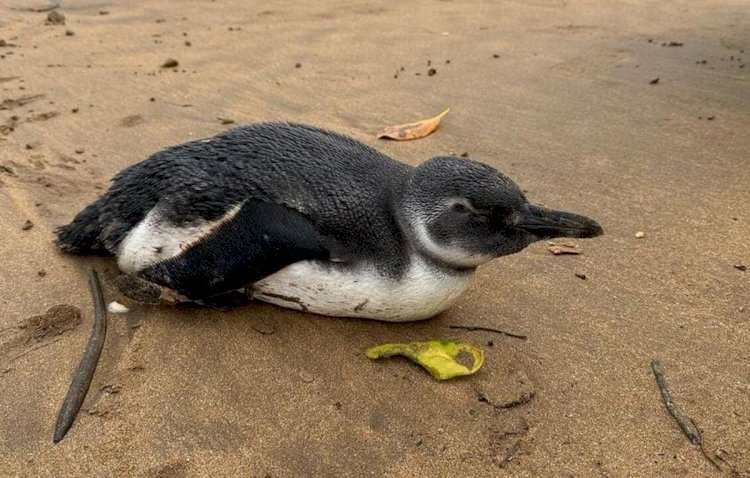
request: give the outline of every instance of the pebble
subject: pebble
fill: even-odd
[[[113,301],[108,304],[107,308],[108,312],[117,314],[120,313],[125,313],[129,312],[129,309],[124,305],[118,302],[114,301]]]

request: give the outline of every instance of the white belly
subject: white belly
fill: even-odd
[[[469,285],[473,276],[473,272],[449,274],[424,262],[421,258],[415,257],[401,281],[396,283],[381,275],[374,268],[365,266],[355,270],[333,267],[327,267],[312,261],[304,261],[295,263],[253,285],[253,297],[276,305],[324,315],[365,318],[395,322],[425,319],[436,315],[449,307]]]

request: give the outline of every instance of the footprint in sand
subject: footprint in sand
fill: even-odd
[[[73,330],[81,324],[82,320],[80,309],[71,305],[61,304],[50,307],[45,313],[22,320],[16,325],[0,330],[0,374],[7,369],[9,364],[21,357],[39,348],[46,346],[59,340],[61,336]]]

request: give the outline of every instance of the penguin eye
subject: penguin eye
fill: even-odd
[[[464,204],[459,202],[455,202],[451,207],[451,209],[455,212],[465,213],[469,211],[469,208]]]

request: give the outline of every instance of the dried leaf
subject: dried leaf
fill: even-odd
[[[548,242],[548,249],[551,253],[555,255],[570,254],[576,255],[581,254],[581,251],[579,245],[569,241],[562,243]]]
[[[373,359],[386,358],[398,355],[404,356],[423,367],[434,377],[439,380],[444,380],[455,377],[473,374],[483,365],[483,351],[467,343],[448,340],[431,340],[433,341],[402,343],[392,343],[371,347],[365,353],[368,358]],[[465,366],[462,362],[468,362]]]
[[[447,109],[435,117],[423,120],[413,123],[399,125],[386,127],[382,133],[377,136],[378,139],[386,138],[401,141],[419,139],[428,136],[436,130],[442,119],[450,110],[448,107]]]

